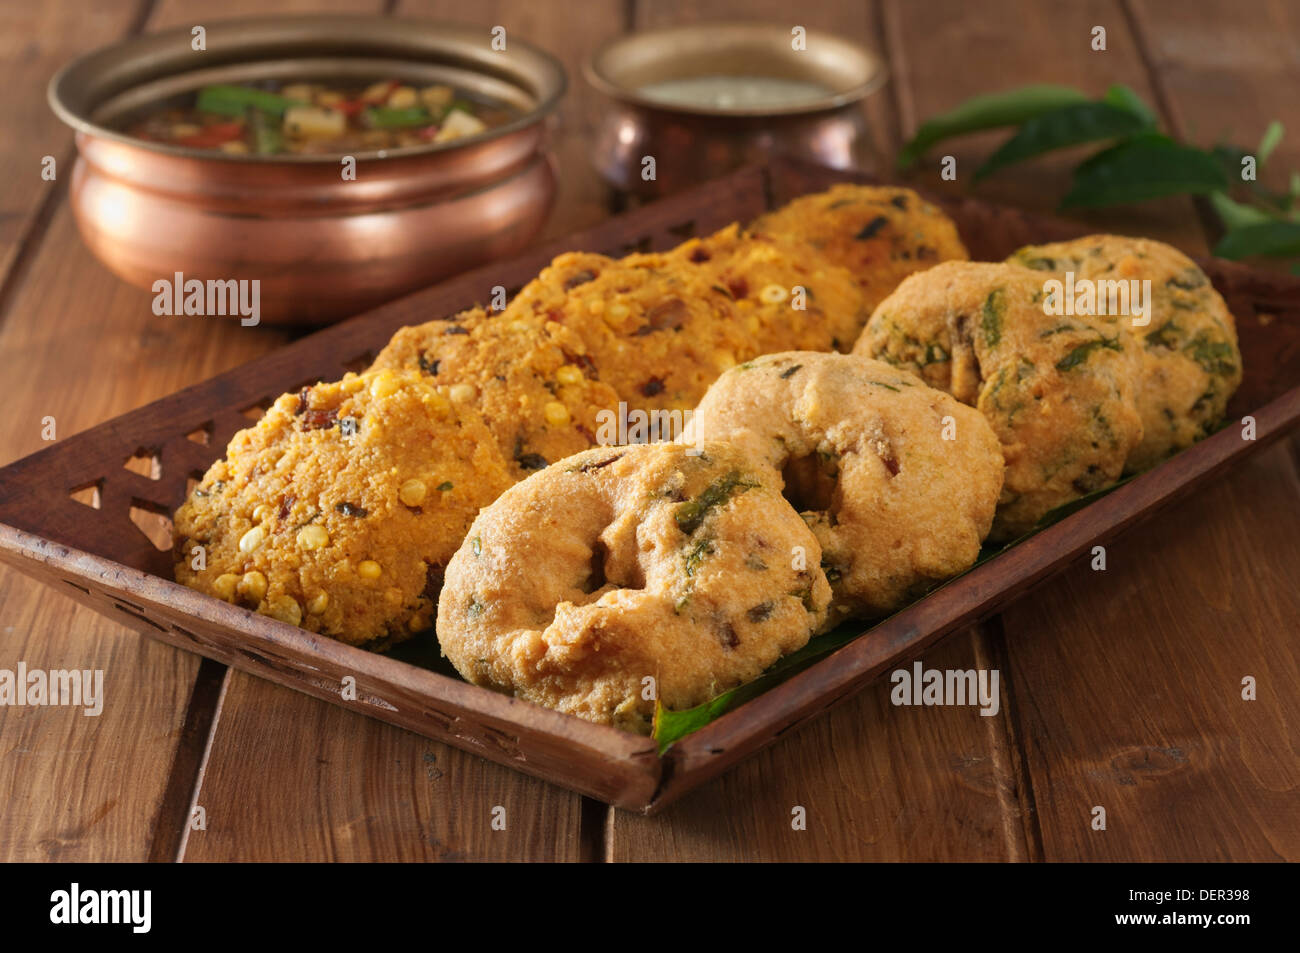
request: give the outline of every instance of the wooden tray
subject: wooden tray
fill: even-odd
[[[854,176],[780,159],[616,218],[508,261],[492,264],[306,338],[250,363],[69,438],[0,470],[0,559],[103,614],[158,639],[469,751],[620,807],[653,812],[838,702],[955,629],[992,613],[1080,554],[1113,536],[1300,422],[1300,280],[1213,260],[1201,263],[1237,317],[1246,379],[1229,407],[1230,418],[1254,415],[1257,439],[1244,441],[1241,426],[1233,425],[933,593],[804,671],[657,754],[655,742],[509,698],[400,660],[357,649],[190,590],[171,581],[169,515],[238,429],[247,426],[276,395],[365,366],[398,327],[448,314],[487,298],[493,285],[504,284],[511,295],[558,253],[575,249],[615,254],[667,247]],[[1083,229],[975,201],[936,199],[955,220],[974,259],[998,260],[1021,245],[1078,235]],[[341,679],[356,677],[357,700],[341,698]]]

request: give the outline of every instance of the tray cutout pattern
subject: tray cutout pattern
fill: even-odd
[[[768,168],[752,168],[545,245],[509,261],[494,263],[297,341],[255,361],[81,433],[0,470],[0,559],[136,631],[476,753],[619,806],[654,811],[861,688],[885,666],[916,654],[946,632],[1011,600],[1097,537],[1090,523],[1115,534],[1185,488],[1221,469],[1242,452],[1233,434],[1222,433],[1072,517],[1009,554],[1005,569],[996,560],[883,624],[822,662],[680,742],[659,759],[651,742],[488,692],[438,673],[330,641],[171,583],[172,555],[158,547],[170,525],[170,514],[238,430],[251,425],[248,411],[315,380],[332,380],[367,365],[398,327],[448,315],[487,298],[497,284],[515,293],[556,255],[574,248],[620,255],[626,250],[659,249],[758,214],[793,197],[857,176],[781,160]],[[1228,410],[1234,415],[1261,409],[1261,445],[1300,420],[1300,281],[1214,260],[1202,263],[1238,318],[1247,379]],[[1072,237],[1087,229],[969,200],[930,196],[955,219],[974,258],[995,260],[1026,243]],[[337,688],[342,674],[358,676],[358,701],[342,702]]]

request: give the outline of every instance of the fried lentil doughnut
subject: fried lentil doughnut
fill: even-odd
[[[481,418],[423,381],[418,373],[383,371],[322,384],[280,397],[255,426],[235,434],[224,459],[214,464],[176,513],[176,580],[199,590],[345,642],[374,647],[394,643],[431,624],[443,570],[476,513],[510,484],[507,465]],[[193,570],[191,554],[194,546],[204,546],[206,568]]]
[[[595,445],[600,411],[616,409],[619,396],[600,380],[584,340],[570,328],[541,316],[532,319],[490,314],[474,308],[451,319],[400,329],[377,357],[371,369],[394,368],[421,371],[431,382],[445,387],[454,402],[479,409],[506,456],[514,462],[514,475],[517,480],[549,463]]]
[[[953,223],[943,212],[907,188],[839,184],[826,191],[801,197],[751,223],[751,231],[759,237],[772,236],[807,243],[825,262],[847,268],[860,284],[866,310],[870,313],[906,276],[946,260],[963,260],[969,257]]]
[[[563,460],[515,485],[481,513],[448,566],[438,610],[437,629],[443,652],[466,680],[591,720],[646,734],[651,727],[655,703],[643,697],[646,677],[654,677],[659,701],[669,709],[689,708],[754,678],[783,655],[801,648],[825,621],[830,595],[816,538],[774,488],[771,471],[727,445],[701,445],[699,456],[683,445],[662,443],[591,450]]]
[[[990,538],[1005,541],[1029,531],[1049,510],[1116,482],[1127,459],[1142,438],[1142,422],[1137,406],[1141,355],[1114,317],[1054,317],[1043,312],[1043,276],[1023,268],[999,263],[948,262],[908,278],[875,311],[853,352],[875,358],[920,375],[928,384],[948,391],[964,403],[976,406],[993,426],[1007,465],[1001,500]]]
[[[992,521],[1003,479],[1003,461],[996,436],[980,414],[914,376],[878,361],[833,353],[791,352],[763,356],[727,372],[714,384],[698,408],[693,422],[695,439],[729,441],[781,473],[779,484],[818,538],[833,593],[832,616],[877,616],[893,610],[974,563]]]
[[[1144,429],[1143,441],[1131,452],[1125,469],[1136,472],[1147,468],[1209,434],[1224,415],[1227,401],[1241,382],[1242,366],[1233,316],[1202,270],[1189,258],[1169,245],[1152,240],[1097,234],[1072,241],[1022,248],[1007,259],[1010,263],[1051,273],[1058,278],[1071,271],[1077,280],[1151,280],[1150,323],[1137,327],[1125,318],[1120,324],[1134,337],[1143,361],[1138,401]]]

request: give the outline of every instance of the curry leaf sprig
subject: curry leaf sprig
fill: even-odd
[[[1272,121],[1252,154],[1226,143],[1204,149],[1177,141],[1160,131],[1155,114],[1132,89],[1113,84],[1102,97],[1093,101],[1074,88],[1040,84],[974,97],[950,111],[927,120],[898,156],[900,170],[913,166],[930,147],[948,138],[982,130],[1014,127],[1016,132],[975,171],[976,181],[1016,163],[1059,149],[1093,143],[1106,145],[1075,168],[1071,188],[1061,201],[1062,208],[1100,207],[1141,202],[1181,194],[1204,196],[1219,218],[1225,232],[1214,253],[1227,258],[1300,255],[1300,173],[1292,173],[1287,192],[1270,191],[1256,180],[1283,135],[1283,126]],[[1253,156],[1256,178],[1242,182],[1243,159]]]

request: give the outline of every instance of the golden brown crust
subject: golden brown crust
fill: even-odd
[[[758,236],[778,236],[789,241],[806,243],[826,263],[845,267],[859,283],[865,308],[869,313],[909,275],[947,260],[963,260],[969,257],[952,221],[943,212],[907,188],[839,184],[824,192],[803,196],[756,220],[750,228]]]
[[[694,419],[694,437],[733,443],[778,471],[778,485],[817,535],[834,595],[832,616],[878,616],[898,608],[972,564],[991,525],[1003,478],[1003,461],[996,436],[982,416],[945,393],[925,386],[917,376],[859,356],[791,351],[757,358],[721,376],[700,404]]]
[[[752,679],[785,654],[801,648],[825,620],[830,596],[815,537],[772,486],[772,473],[727,445],[703,445],[701,456],[678,444],[594,449],[566,459],[514,486],[480,515],[450,563],[438,609],[438,634],[444,653],[467,680],[594,721],[645,733],[651,729],[655,696],[668,709],[688,708]]]
[[[515,479],[595,444],[600,412],[615,409],[619,398],[612,388],[601,380],[590,357],[587,341],[571,328],[541,316],[523,317],[515,313],[489,314],[477,308],[446,320],[400,329],[371,367],[419,370],[429,382],[446,388],[456,404],[478,409],[497,438],[502,453],[513,462]]]
[[[733,225],[705,238],[691,240],[666,253],[635,254],[616,260],[586,253],[563,254],[521,291],[503,313],[504,320],[559,324],[584,342],[595,371],[629,407],[647,409],[690,409],[718,375],[736,363],[768,351],[796,348],[825,349],[849,346],[868,316],[851,275],[800,245],[756,238]]]
[[[1007,262],[1060,278],[1070,271],[1079,280],[1151,281],[1150,322],[1140,327],[1127,320],[1121,322],[1143,358],[1138,403],[1145,435],[1127,461],[1126,469],[1132,472],[1144,470],[1211,433],[1224,416],[1227,401],[1241,383],[1242,365],[1233,316],[1205,274],[1192,260],[1170,245],[1151,240],[1108,235],[1092,235],[1072,241],[1021,248]]]
[[[183,584],[352,644],[396,642],[431,623],[441,573],[478,509],[496,497],[510,483],[506,464],[481,419],[424,382],[417,374],[384,371],[311,387],[279,398],[256,425],[237,434],[176,514],[176,578]],[[193,569],[193,547],[203,546],[205,569]]]
[[[1054,317],[1043,312],[1043,276],[1006,264],[949,262],[909,278],[876,309],[854,351],[913,372],[981,411],[997,433],[1007,465],[1002,498],[990,537],[1000,541],[1028,532],[1048,511],[1117,481],[1127,458],[1143,437],[1137,401],[1140,354],[1115,317]]]

